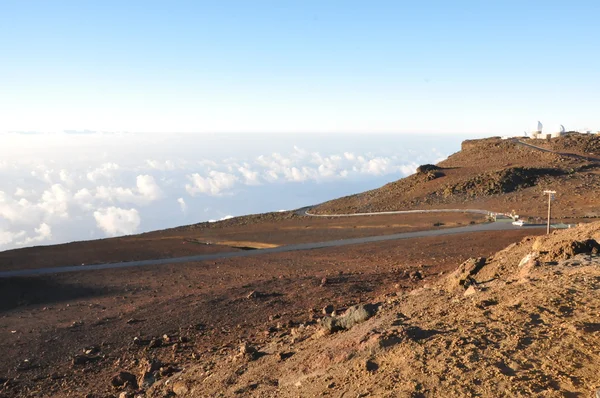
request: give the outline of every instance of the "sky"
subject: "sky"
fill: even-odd
[[[569,130],[600,130],[600,42],[597,31],[598,1],[358,1],[346,0],[160,1],[0,0],[0,250],[36,245],[118,236],[259,212],[288,210],[371,189],[413,173],[418,165],[438,161],[459,150],[462,139],[496,135],[520,135],[540,119],[548,130],[561,123]]]
[[[596,1],[334,1],[261,1],[110,1],[42,1],[0,0],[0,132],[15,131],[58,132],[66,130],[85,130],[114,132],[273,133],[466,133],[505,134],[522,133],[537,119],[548,125],[563,123],[567,129],[600,129],[600,74],[596,73],[600,60],[597,20],[600,4]]]

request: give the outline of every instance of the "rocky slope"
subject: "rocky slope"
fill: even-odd
[[[378,302],[352,307],[338,315],[329,313],[336,308],[325,308],[326,315],[311,314],[312,320],[298,326],[275,325],[263,344],[253,346],[252,341],[243,341],[238,352],[233,354],[216,353],[212,359],[186,368],[181,372],[152,384],[146,392],[146,396],[222,396],[291,397],[305,396],[452,397],[478,396],[545,397],[590,396],[600,387],[600,258],[600,222],[535,238],[527,238],[510,246],[487,259],[480,258],[468,260],[449,275],[408,293],[389,293]]]
[[[600,136],[575,134],[546,141],[536,140],[533,144],[555,152],[544,152],[513,141],[496,138],[464,141],[461,150],[435,166],[429,165],[422,166],[415,174],[391,183],[377,189],[327,202],[314,209],[316,213],[331,214],[436,208],[481,208],[494,211],[507,212],[514,210],[521,214],[533,217],[543,217],[546,209],[543,193],[544,189],[553,189],[558,191],[554,215],[559,218],[599,217],[600,197],[597,193],[600,186],[600,159],[593,158],[600,153]]]

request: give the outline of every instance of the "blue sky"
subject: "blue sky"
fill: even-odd
[[[538,118],[546,125],[562,123],[569,129],[588,127],[600,130],[600,73],[600,44],[597,27],[600,5],[597,1],[406,2],[400,1],[88,1],[0,1],[0,131],[60,131],[64,129],[149,132],[407,132],[512,134],[524,131]]]

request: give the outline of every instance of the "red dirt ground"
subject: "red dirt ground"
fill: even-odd
[[[236,350],[240,341],[260,342],[267,337],[268,328],[278,324],[297,325],[308,322],[328,303],[340,308],[369,300],[391,291],[409,290],[420,284],[436,280],[442,272],[447,273],[468,257],[488,255],[529,234],[532,230],[456,235],[322,249],[299,253],[291,252],[240,259],[227,259],[208,262],[62,274],[53,276],[0,280],[0,353],[5,360],[0,363],[1,396],[81,396],[94,397],[117,396],[119,390],[111,387],[110,380],[116,371],[129,371],[138,374],[140,360],[157,359],[178,369],[203,361],[219,352],[230,353]],[[72,357],[90,346],[98,346],[97,361],[82,365],[72,365]],[[169,334],[169,340],[162,347],[151,349],[133,344],[134,336],[149,339]],[[422,281],[409,276],[418,269],[425,276]],[[259,292],[257,299],[246,298],[251,291]]]

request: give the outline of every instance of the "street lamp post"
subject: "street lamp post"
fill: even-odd
[[[546,190],[543,193],[548,195],[548,208],[547,227],[547,234],[551,233],[550,232],[550,228],[551,210],[551,203],[554,197],[554,194],[556,194],[556,191]]]

